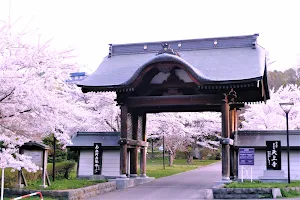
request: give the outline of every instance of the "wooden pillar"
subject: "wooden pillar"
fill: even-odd
[[[147,151],[147,147],[142,147],[140,151],[140,177],[147,177],[146,172],[146,159]],[[138,117],[142,119],[140,120],[142,124],[141,123],[142,127],[141,129],[142,135],[142,141],[147,141],[146,138],[146,114],[144,114],[141,116]]]
[[[228,142],[229,140],[230,133],[229,122],[229,108],[228,99],[227,95],[224,95],[224,98],[221,106],[222,118],[222,138],[227,140]],[[230,177],[230,147],[228,143],[223,140],[222,147],[222,180],[230,180],[229,175]]]
[[[233,139],[234,139],[235,129],[235,108],[233,108],[231,107],[229,112],[230,126],[230,138]],[[230,179],[233,180],[235,176],[234,173],[234,146],[232,145],[230,145]]]
[[[138,159],[138,146],[135,146],[134,148],[130,150],[130,177],[137,177]],[[132,112],[131,116],[132,130],[132,139],[134,140],[138,140],[138,117],[136,113],[137,112]]]
[[[233,169],[234,173],[234,179],[236,180],[238,176],[238,149],[235,148],[234,150],[233,161],[234,161],[233,163],[234,171]],[[234,108],[234,117],[235,115],[234,124],[234,148],[236,143],[237,138],[236,135],[237,137],[238,127],[238,113],[237,108]]]
[[[121,131],[120,148],[120,177],[122,178],[126,178],[127,166],[127,156],[128,158],[127,151],[127,144],[126,139],[127,141],[128,120],[127,121],[128,114],[128,110],[127,106],[123,105],[121,105]]]

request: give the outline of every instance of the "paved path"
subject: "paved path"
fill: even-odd
[[[87,200],[135,200],[133,199],[142,200],[177,200],[204,199],[205,189],[212,188],[215,181],[221,181],[221,162],[220,162],[206,166],[198,168],[198,169],[183,173],[167,177],[161,178],[151,182],[131,188],[105,193]]]

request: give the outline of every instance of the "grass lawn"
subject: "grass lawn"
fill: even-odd
[[[51,182],[51,186],[47,187],[48,188],[43,189],[40,187],[41,183],[40,179],[39,181],[29,182],[27,187],[24,187],[24,189],[37,190],[55,190],[74,189],[79,188],[87,186],[92,185],[103,182],[107,182],[106,181],[94,180],[81,180],[73,179],[69,180],[65,179],[59,180],[55,180],[55,182]],[[40,199],[38,195],[36,196],[35,196],[27,198],[26,199],[34,200],[38,200]],[[45,197],[42,199],[47,200],[55,200],[55,198]],[[9,200],[11,198],[4,198],[5,200]]]
[[[292,181],[290,184],[286,183],[263,183],[258,181],[254,181],[251,183],[250,181],[246,181],[244,182],[233,182],[226,185],[224,186],[227,188],[276,188],[293,187],[300,187],[300,181]]]
[[[30,182],[29,181],[28,186],[24,187],[24,189],[37,190],[59,190],[70,189],[74,189],[88,186],[103,182],[107,182],[106,181],[100,180],[89,180],[81,179],[83,180],[75,179],[70,179],[72,180],[64,179],[58,179],[54,181],[56,182],[51,182],[51,185],[44,189],[43,189],[40,187],[41,183],[41,181]]]
[[[252,182],[252,184],[250,181],[247,181],[243,182],[233,182],[224,186],[227,188],[280,188],[282,193],[283,197],[300,197],[300,192],[295,191],[291,190],[292,191],[286,191],[285,188],[290,187],[300,187],[300,181],[292,181],[290,184],[286,183],[264,183],[257,181]]]
[[[174,162],[173,166],[168,166],[168,161],[166,158],[165,163],[165,169],[163,169],[163,161],[160,157],[160,159],[148,159],[147,162],[147,176],[152,177],[159,178],[176,174],[192,170],[198,168],[198,167],[208,165],[219,161],[215,160],[195,160],[190,164],[186,163],[186,159],[178,159],[174,160]]]

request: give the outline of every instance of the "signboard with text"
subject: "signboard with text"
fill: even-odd
[[[29,156],[31,157],[31,161],[35,164],[40,167],[43,167],[43,151],[39,150],[24,150],[24,155]]]
[[[254,148],[239,148],[239,165],[254,165],[254,155],[255,151]]]
[[[281,170],[281,142],[279,141],[266,141],[266,160],[267,170]]]
[[[93,173],[95,175],[101,175],[102,163],[102,144],[100,143],[94,143],[94,152]]]

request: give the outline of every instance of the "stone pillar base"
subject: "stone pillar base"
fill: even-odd
[[[145,174],[140,174],[140,177],[143,178],[147,178],[149,177]]]
[[[136,174],[130,174],[130,178],[137,178],[139,176]]]
[[[121,178],[127,179],[128,178],[126,174],[122,174],[118,177]]]
[[[47,185],[40,185],[41,188],[47,188],[49,186]]]
[[[231,183],[230,178],[231,177],[222,177],[222,181],[230,181]]]

